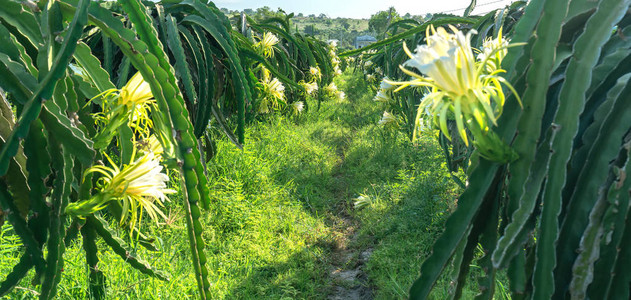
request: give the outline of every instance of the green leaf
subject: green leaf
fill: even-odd
[[[423,263],[421,269],[421,275],[413,284],[410,291],[410,299],[426,299],[433,285],[455,251],[461,240],[466,237],[467,229],[477,215],[489,188],[494,182],[496,186],[502,172],[498,172],[498,164],[481,159],[479,164],[475,169],[470,177],[469,189],[465,190],[459,199],[458,206],[445,223],[445,230],[434,244],[432,248],[432,253]]]
[[[515,199],[518,207],[512,211],[510,220],[504,231],[504,235],[500,239],[497,246],[493,252],[493,263],[495,268],[505,267],[510,260],[522,250],[524,231],[531,220],[536,206],[537,200],[540,194],[544,180],[548,172],[548,166],[550,155],[550,145],[559,129],[558,127],[552,127],[548,131],[544,140],[540,143],[535,155],[532,167],[530,169],[530,173],[525,183],[525,192]]]
[[[86,254],[86,261],[89,272],[88,284],[89,282],[89,293],[92,298],[100,300],[105,298],[105,285],[106,281],[103,273],[98,266],[99,261],[98,256],[98,248],[96,244],[97,235],[93,225],[87,222],[81,227],[81,231],[83,239],[83,248]]]
[[[48,150],[41,149],[48,149],[48,143],[43,124],[40,120],[36,120],[31,125],[28,136],[24,141],[24,152],[27,158],[26,165],[28,172],[28,182],[29,188],[30,208],[34,216],[29,222],[29,227],[33,232],[36,239],[42,246],[48,235],[49,226],[41,226],[41,224],[49,224],[50,208],[47,204],[46,197],[50,190],[45,182],[47,177],[51,176],[52,171],[50,166],[51,160],[50,155]]]
[[[546,105],[546,96],[550,79],[553,69],[556,47],[561,35],[561,22],[567,12],[567,4],[560,1],[552,1],[546,4],[546,11],[549,11],[550,16],[540,21],[530,55],[532,59],[532,64],[527,73],[526,89],[522,97],[523,111],[517,126],[518,133],[512,146],[519,156],[518,160],[509,165],[509,172],[511,176],[507,191],[509,199],[508,211],[512,215],[519,205],[528,211],[533,211],[527,208],[534,207],[535,197],[523,198],[525,192],[526,182],[529,178],[535,158],[536,150],[541,134],[542,120]],[[500,257],[498,252],[494,261],[496,268],[501,261],[505,264],[510,257]],[[528,217],[523,215],[526,212],[520,211],[523,217],[519,220],[522,225]],[[500,244],[502,249],[506,249],[506,245]],[[505,242],[510,243],[510,239],[504,239]],[[542,171],[533,169],[533,173]]]
[[[627,162],[626,167],[619,169],[618,175],[607,196],[609,207],[604,217],[603,224],[603,237],[600,244],[600,256],[594,267],[594,273],[599,275],[590,286],[588,292],[589,298],[594,299],[600,297],[603,299],[609,299],[609,294],[613,288],[613,278],[616,274],[615,266],[618,260],[624,259],[620,250],[624,245],[623,234],[624,230],[630,226],[624,224],[631,217],[629,214],[630,210],[629,201],[630,196],[628,192],[631,187],[631,176],[631,163]],[[626,141],[628,147],[628,142]]]
[[[87,19],[87,8],[90,0],[80,0],[76,13],[70,25],[62,46],[52,65],[51,69],[42,81],[37,89],[26,104],[15,128],[0,152],[0,176],[5,175],[7,171],[9,159],[16,154],[18,149],[19,141],[26,137],[31,122],[37,118],[42,106],[42,101],[50,98],[57,80],[63,76],[76,46],[77,42],[81,35]]]
[[[189,70],[190,67],[186,61],[187,56],[185,52],[180,39],[179,32],[175,19],[172,15],[167,15],[165,23],[167,31],[167,41],[170,49],[175,58],[175,67],[176,75],[179,75],[178,78],[183,85],[186,96],[188,96],[188,103],[190,103],[189,110],[193,111],[194,104],[199,101],[193,82],[191,74]]]
[[[556,295],[563,295],[568,284],[571,262],[576,255],[559,256],[560,262],[556,271],[556,277],[552,274],[557,262],[557,253],[568,253],[574,251],[579,242],[574,238],[566,238],[566,229],[562,229],[559,236],[558,217],[561,211],[562,190],[567,178],[567,165],[573,149],[573,142],[578,130],[579,117],[585,104],[587,90],[591,80],[591,71],[597,63],[603,46],[609,38],[613,26],[624,16],[625,12],[631,1],[609,0],[602,0],[597,10],[589,19],[585,25],[585,29],[574,44],[574,51],[566,70],[566,77],[559,96],[559,105],[553,122],[561,127],[552,144],[552,155],[550,159],[550,171],[543,197],[543,207],[539,238],[537,247],[538,257],[534,276],[535,298],[549,298],[556,287]],[[556,254],[553,247],[558,243],[560,247]],[[571,230],[582,230],[585,226]],[[539,293],[537,286],[543,287]],[[581,217],[577,215],[569,218],[576,218]]]
[[[40,299],[51,299],[55,297],[57,290],[57,286],[61,279],[61,270],[63,269],[64,261],[63,255],[65,251],[65,245],[63,241],[65,230],[65,215],[63,213],[69,201],[69,196],[71,192],[71,186],[73,182],[73,176],[72,171],[74,164],[67,148],[63,147],[52,139],[51,155],[55,176],[53,191],[51,195],[51,200],[52,208],[49,221],[50,233],[47,244],[47,267],[44,273],[43,281],[40,293]]]
[[[20,280],[24,278],[28,273],[28,272],[33,266],[30,256],[27,254],[23,254],[20,258],[20,260],[6,276],[4,281],[0,285],[0,297],[6,296],[13,288],[19,284]]]
[[[221,66],[218,66],[218,69],[213,68],[215,61],[212,55],[211,47],[207,38],[202,29],[198,26],[192,26],[197,41],[201,46],[203,57],[202,61],[206,69],[205,71],[200,69],[198,72],[201,83],[200,88],[202,92],[200,92],[200,101],[197,108],[197,114],[195,118],[195,136],[200,137],[205,131],[210,119],[212,111],[212,104],[220,97],[219,93],[224,90],[223,84],[215,86],[217,80],[223,80],[223,74],[214,74],[215,70],[222,70]],[[221,126],[225,126],[225,124],[220,123]]]
[[[203,300],[210,297],[208,274],[205,264],[206,258],[203,251],[202,228],[198,220],[200,213],[197,203],[201,200],[203,205],[208,205],[209,195],[203,192],[208,190],[206,178],[203,173],[196,139],[194,137],[194,131],[174,76],[174,72],[152,26],[145,12],[146,10],[140,2],[132,0],[120,1],[138,32],[141,41],[134,41],[137,46],[142,46],[154,55],[155,61],[145,66],[132,60],[133,65],[142,72],[144,79],[148,78],[152,90],[165,92],[172,97],[165,97],[162,101],[169,104],[163,110],[169,114],[173,129],[176,133],[177,150],[182,163],[181,167],[187,198],[187,226],[193,258],[193,262],[199,290]],[[160,81],[152,82],[152,71],[164,78],[165,85],[160,86]],[[132,55],[123,45],[119,44],[124,53],[131,58],[141,58],[147,62],[146,58]],[[147,68],[157,62],[160,68],[152,70]],[[110,37],[115,36],[122,31],[114,32],[110,31]],[[117,43],[116,39],[112,38],[113,42]],[[129,34],[128,39],[134,36]],[[128,34],[125,30],[122,34]]]
[[[79,74],[83,77],[88,79],[90,83],[94,86],[101,92],[115,88],[114,84],[110,80],[110,76],[106,70],[102,68],[99,60],[91,53],[91,49],[84,42],[79,42],[76,50],[74,54],[74,57],[82,68],[85,70],[85,74]]]
[[[2,6],[0,6],[0,18],[15,28],[28,39],[33,47],[38,48],[43,44],[42,32],[40,30],[39,24],[33,13],[23,8],[21,4],[13,1],[4,1]]]
[[[476,0],[471,0],[470,4],[469,5],[465,10],[463,14],[464,17],[468,17],[475,8],[476,4]]]
[[[8,171],[10,175],[5,177],[6,182],[13,197],[14,203],[22,216],[28,216],[30,202],[29,195],[29,187],[27,183],[27,161],[21,146],[16,156],[11,159]],[[0,93],[0,148],[4,145],[6,137],[10,135],[11,131],[15,124],[13,122],[13,113],[10,105],[4,97],[3,93]]]
[[[19,236],[26,248],[26,252],[35,266],[37,273],[40,274],[46,269],[46,263],[43,257],[42,250],[33,233],[28,227],[25,219],[20,216],[6,185],[3,181],[0,181],[0,208],[4,211],[7,218],[13,227],[13,229]]]
[[[230,38],[226,38],[223,36],[227,35],[226,29],[220,26],[213,26],[211,21],[218,18],[207,9],[205,10],[200,10],[206,19],[195,15],[190,15],[181,20],[185,23],[195,24],[205,29],[216,40],[228,57],[229,60],[233,83],[235,84],[235,96],[237,103],[238,122],[237,122],[239,142],[243,143],[244,139],[245,113],[245,104],[246,100],[251,99],[249,88],[246,82],[245,75],[242,69],[240,61],[237,54],[236,48]],[[197,1],[195,1],[196,8],[200,9]]]
[[[41,118],[46,128],[60,143],[64,145],[69,152],[80,160],[85,165],[92,165],[96,153],[93,149],[93,141],[86,137],[85,133],[72,124],[74,122],[69,119],[53,101],[48,101],[44,103],[44,109],[41,114]]]
[[[616,171],[623,172],[620,168],[629,165],[630,145],[623,145],[620,150],[618,157],[609,169],[609,175],[606,181],[601,185],[597,199],[589,215],[589,221],[580,240],[577,257],[572,268],[572,280],[569,287],[570,294],[575,299],[585,299],[587,295],[587,288],[595,278],[595,284],[603,284],[600,280],[599,276],[594,276],[594,262],[600,257],[601,245],[600,241],[605,233],[604,220],[605,214],[612,203],[618,201],[617,197],[620,195],[620,189],[624,184],[614,184],[615,181],[625,180],[615,175]],[[621,192],[628,195],[628,189]],[[619,173],[620,176],[626,177],[626,174]]]
[[[87,218],[87,223],[95,230],[98,235],[102,237],[108,246],[128,264],[142,273],[165,281],[169,280],[168,276],[163,272],[152,267],[145,261],[136,256],[129,247],[126,242],[119,238],[116,234],[113,229],[111,229],[106,221],[98,215],[92,215]]]
[[[612,158],[616,156],[620,142],[629,130],[629,125],[624,121],[631,119],[631,107],[627,106],[631,98],[631,85],[629,80],[630,76],[625,76],[626,84],[624,89],[611,89],[612,94],[618,94],[613,104],[598,131],[597,139],[595,139],[577,182],[566,209],[565,217],[558,241],[569,244],[559,244],[557,251],[560,263],[559,270],[567,272],[577,257],[576,249],[585,237],[585,232],[590,219],[600,219],[603,212],[593,212],[597,208],[605,210],[605,199],[601,200],[599,205],[596,200],[601,199],[600,194],[609,188],[600,186],[607,181],[609,174],[607,166]],[[559,278],[559,282],[566,283],[569,279]],[[599,242],[594,244],[595,248],[599,246]]]
[[[33,91],[37,89],[37,79],[30,73],[26,69],[23,65],[10,59],[7,55],[0,53],[0,71],[2,71],[3,76],[0,77],[0,87],[12,94],[14,99],[17,101],[16,105],[24,105],[32,95]]]

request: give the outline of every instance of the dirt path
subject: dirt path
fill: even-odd
[[[372,249],[361,251],[351,246],[357,237],[356,226],[350,217],[343,217],[337,225],[339,235],[337,246],[333,253],[333,264],[329,274],[333,282],[332,294],[327,298],[330,300],[358,300],[373,299],[372,289],[368,281],[368,277],[364,271],[364,265],[372,253]]]
[[[347,212],[353,208],[348,206],[348,198],[352,192],[349,189],[349,180],[354,180],[346,175],[344,171],[345,148],[349,145],[352,139],[352,133],[346,142],[338,146],[337,153],[339,158],[338,169],[334,176],[336,183],[333,188],[335,197],[338,204],[335,214],[334,226],[336,234],[336,244],[332,254],[332,267],[329,274],[333,284],[328,300],[369,300],[373,299],[372,287],[364,270],[364,265],[372,253],[372,248],[364,250],[358,249],[356,241],[358,236],[358,222]]]

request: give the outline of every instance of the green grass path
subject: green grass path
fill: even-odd
[[[243,152],[222,138],[217,141],[218,154],[207,164],[213,202],[211,210],[202,216],[213,299],[341,299],[358,296],[362,299],[403,299],[420,269],[420,263],[427,255],[458,192],[444,170],[442,153],[432,137],[424,138],[413,146],[402,133],[388,132],[376,125],[382,114],[371,99],[373,93],[354,76],[346,74],[338,83],[350,99],[344,102],[325,101],[319,111],[313,109],[296,119],[274,118],[253,124],[247,130],[247,143]],[[100,242],[100,267],[106,274],[108,299],[195,299],[197,291],[190,261],[180,197],[174,195],[165,210],[169,218],[160,224],[144,222],[142,229],[155,238],[160,251],[152,252],[139,247],[134,250],[151,264],[171,275],[171,281],[164,282],[146,276],[132,269]],[[60,299],[85,299],[87,291],[85,261],[79,238],[65,252],[66,263],[58,293]],[[22,250],[14,245],[19,242],[9,236],[10,228],[5,224],[0,239],[0,274],[6,274],[17,261]],[[27,277],[11,295],[11,299],[31,299],[37,297]],[[358,208],[353,204],[361,198]]]
[[[324,102],[319,112],[313,110],[296,120],[276,120],[260,123],[251,129],[244,155],[226,143],[222,144],[215,165],[222,166],[218,178],[245,183],[250,197],[267,197],[262,206],[268,208],[270,203],[281,203],[280,215],[269,215],[270,219],[259,218],[254,221],[256,228],[240,228],[240,233],[248,232],[247,237],[257,232],[257,237],[241,244],[256,248],[266,244],[260,239],[283,239],[285,248],[262,251],[258,258],[274,252],[273,263],[264,259],[251,262],[260,266],[244,280],[235,277],[236,288],[232,288],[228,298],[348,299],[354,297],[384,299],[406,298],[409,286],[418,275],[421,260],[427,256],[458,191],[444,170],[442,153],[432,137],[425,137],[413,146],[402,133],[388,132],[376,125],[382,113],[372,100],[372,92],[348,75],[338,85],[349,94],[349,102]],[[218,216],[217,224],[226,224],[226,219],[243,215],[242,200],[226,203],[225,198],[217,200],[227,212]],[[284,223],[285,235],[278,235],[278,229],[267,223],[274,219],[291,220]],[[287,195],[278,196],[277,187],[286,187]],[[272,181],[274,187],[263,184],[253,178]],[[354,204],[358,198],[364,199],[362,208],[356,208]],[[263,235],[262,227],[269,228],[271,236]]]

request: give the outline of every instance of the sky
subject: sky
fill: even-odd
[[[306,15],[313,14],[318,15],[323,13],[332,18],[342,17],[343,18],[363,18],[368,19],[373,14],[379,11],[386,10],[393,5],[400,15],[408,13],[414,15],[424,15],[428,13],[433,13],[446,12],[457,15],[462,15],[466,7],[470,4],[470,0],[392,0],[388,1],[376,0],[215,0],[215,5],[220,8],[226,8],[231,10],[256,9],[260,7],[267,6],[274,11],[281,8],[288,13],[294,12],[295,14],[302,13]],[[477,6],[473,13],[478,14],[484,13],[497,8],[503,7],[510,4],[513,0],[477,0]]]

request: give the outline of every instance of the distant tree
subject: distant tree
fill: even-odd
[[[374,15],[372,15],[369,21],[369,30],[381,37],[385,36],[385,31],[390,24],[395,21],[401,19],[401,18],[394,7],[390,7],[387,11],[380,11]]]
[[[307,16],[310,18],[315,18],[315,14],[311,14]]]
[[[314,35],[318,34],[317,33],[317,29],[316,31],[315,25],[311,24],[310,25],[306,25],[304,30],[305,34]]]
[[[256,13],[262,14],[269,13],[271,12],[271,8],[268,6],[264,6],[256,9]]]
[[[320,19],[325,19],[329,17],[325,14],[323,13],[322,13],[317,17]]]
[[[254,15],[255,13],[255,11],[249,8],[248,9],[244,9],[244,13],[248,15]]]
[[[296,16],[298,17],[302,17],[300,18],[304,17],[303,13],[300,13]]]
[[[348,30],[350,26],[350,23],[346,20],[348,19],[343,19],[340,24],[345,30]]]
[[[256,10],[256,18],[260,20],[275,16],[275,14],[268,6],[264,6],[259,8]]]
[[[407,13],[402,17],[405,19],[411,19],[412,17],[413,16],[409,13]]]

